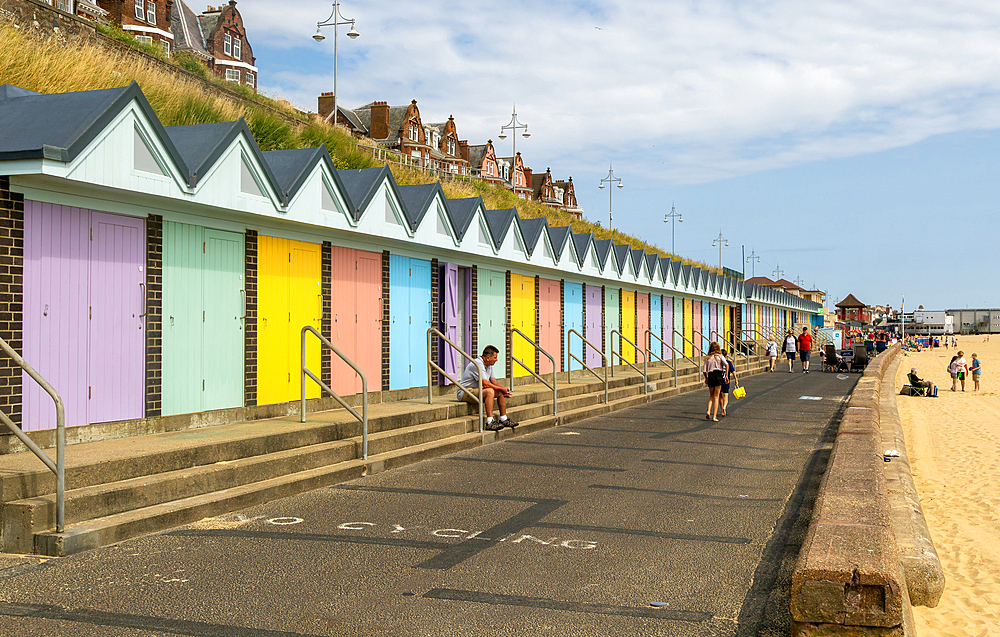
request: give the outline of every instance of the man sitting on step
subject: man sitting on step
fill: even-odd
[[[494,345],[487,345],[483,350],[481,357],[475,359],[485,368],[484,379],[480,380],[479,365],[475,362],[470,362],[466,367],[460,380],[460,386],[468,391],[456,388],[457,398],[476,405],[481,389],[485,416],[486,416],[485,429],[492,431],[497,431],[506,427],[518,427],[517,423],[508,418],[506,414],[506,403],[511,391],[497,383],[493,369],[498,357],[499,350]],[[494,398],[499,406],[500,416],[498,422],[492,417]],[[469,392],[473,393],[476,397],[472,397]]]

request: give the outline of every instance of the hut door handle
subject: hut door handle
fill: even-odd
[[[144,283],[138,283],[142,290],[142,312],[139,316],[139,318],[144,318],[147,314],[146,291],[146,287]]]
[[[245,289],[238,290],[241,295],[243,312],[239,319],[244,321],[247,317],[246,304],[246,296]]]

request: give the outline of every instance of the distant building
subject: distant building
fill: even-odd
[[[256,91],[259,83],[259,74],[241,15],[236,8],[237,0],[230,0],[228,4],[217,7],[210,6],[203,14],[196,14],[181,0],[175,0],[170,3],[170,27],[173,34],[175,51],[184,51],[203,61],[216,75],[230,82],[246,85]],[[146,5],[153,4],[147,0]]]
[[[571,176],[568,181],[556,181],[552,179],[551,169],[547,168],[546,172],[541,174],[531,174],[532,192],[532,199],[540,203],[568,212],[578,218],[582,219],[583,209],[578,206]]]
[[[1000,309],[970,309],[950,309],[945,311],[953,317],[954,331],[959,334],[987,334],[1000,333]]]
[[[171,10],[175,0],[97,0],[97,5],[105,14],[105,19],[134,36],[137,41],[160,46],[169,54],[171,54],[175,37],[171,30]],[[94,2],[77,2],[77,8]],[[67,3],[59,2],[60,7]]]
[[[509,173],[509,165],[505,162],[498,160],[491,139],[484,145],[462,145],[461,149],[465,158],[469,163],[471,174],[496,185],[509,188],[510,186],[508,179]]]
[[[518,197],[523,199],[532,200],[531,173],[530,169],[525,167],[520,153],[519,152],[513,157],[504,157],[499,160],[511,168],[506,176],[507,182],[504,187],[513,190]]]
[[[838,310],[837,315],[838,321],[855,325],[866,325],[872,323],[872,311],[867,305],[859,301],[853,294],[849,294],[846,298],[836,305]]]

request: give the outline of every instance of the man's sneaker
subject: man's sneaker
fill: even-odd
[[[504,428],[504,424],[503,424],[498,421],[493,421],[484,425],[484,430],[494,431],[498,431]]]
[[[505,421],[500,422],[501,426],[504,426],[512,428],[516,428],[519,424],[509,418]]]

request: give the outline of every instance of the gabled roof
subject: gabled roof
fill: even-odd
[[[774,285],[777,283],[767,277],[761,276],[755,276],[745,280],[745,282],[763,286]]]
[[[612,239],[605,239],[601,240],[593,239],[594,247],[596,251],[601,268],[605,268],[607,263],[608,258],[611,253],[613,241]]]
[[[457,199],[448,199],[445,210],[451,221],[457,237],[460,242],[462,240],[473,220],[478,209],[484,205],[481,197],[477,197]]]
[[[655,278],[658,271],[659,261],[660,258],[658,254],[654,253],[647,253],[645,256],[645,260],[647,269],[651,278]],[[666,280],[666,278],[661,270],[661,279]]]
[[[543,229],[547,227],[547,221],[546,217],[523,219],[518,215],[515,216],[526,244],[527,252],[530,257],[542,233]]]
[[[207,59],[213,58],[206,48],[205,40],[206,34],[202,32],[203,26],[198,16],[181,0],[175,0],[172,5],[170,18],[171,24],[171,31],[174,36],[173,48],[178,51],[185,50],[191,50],[199,57]]]
[[[410,105],[403,106],[389,106],[389,113],[388,137],[378,140],[390,145],[399,140],[400,136],[400,129],[408,111]],[[358,107],[351,110],[354,116],[363,126],[365,130],[371,131],[371,108],[374,102]]]
[[[134,99],[159,135],[167,151],[182,173],[187,176],[188,168],[172,142],[167,136],[158,118],[135,81],[127,87],[55,94],[42,94],[5,84],[0,89],[0,160],[43,158],[63,162],[70,162],[105,129]]]
[[[571,231],[571,226],[560,226],[556,227],[549,227],[548,231],[551,243],[557,260],[561,259],[562,252],[567,244]]]
[[[494,242],[495,247],[499,250],[513,222],[516,215],[516,208],[509,208],[511,209],[487,210],[485,215],[488,226]]]
[[[571,236],[577,256],[578,263],[582,264],[591,245],[594,241],[592,233],[571,233]]]
[[[428,184],[403,186],[398,186],[398,193],[403,204],[403,211],[412,230],[416,230],[435,199],[435,195],[440,194],[447,209],[448,205],[439,181]]]
[[[341,170],[337,171],[344,188],[345,193],[351,204],[353,220],[359,221],[362,213],[367,207],[377,192],[383,180],[388,179],[392,185],[392,189],[397,190],[393,176],[387,165],[379,168]]]
[[[613,247],[619,274],[623,273],[628,262],[631,246],[627,244],[615,244]]]
[[[242,117],[235,121],[231,122],[174,126],[165,128],[165,137],[169,137],[189,167],[188,182],[193,186],[206,174],[236,138],[242,134],[250,147],[251,154],[257,157],[272,187],[281,195],[284,205],[289,202],[245,121]]]
[[[860,302],[853,294],[849,294],[848,296],[839,303],[836,304],[836,307],[858,307],[863,308],[867,307],[865,303]]]
[[[311,174],[316,164],[321,162],[327,165],[338,186],[341,186],[338,176],[325,145],[314,148],[266,151],[262,153],[266,162],[280,187],[283,200],[287,204]]]
[[[642,272],[644,262],[645,250],[641,249],[637,249],[631,248],[631,255],[635,272],[638,274]]]
[[[686,286],[691,284],[692,278],[692,274],[694,269],[692,265],[688,264],[683,264],[680,269],[681,275],[681,280]]]

